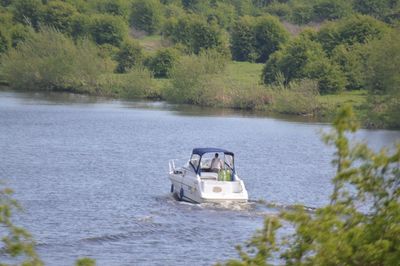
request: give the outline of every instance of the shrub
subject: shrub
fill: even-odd
[[[254,43],[255,43],[255,35],[254,31],[255,19],[252,17],[246,16],[239,19],[234,25],[231,32],[231,46],[230,46],[233,59],[239,61],[248,61],[252,62],[256,60],[258,56]]]
[[[94,93],[96,81],[99,75],[107,71],[105,68],[106,64],[103,59],[99,58],[97,48],[87,40],[82,41],[74,44],[72,40],[66,37],[59,32],[52,29],[44,28],[39,33],[35,34],[12,50],[2,58],[1,71],[12,89],[19,90],[42,90],[69,91],[90,93]]]
[[[10,32],[11,42],[11,46],[14,48],[18,46],[19,44],[23,42],[33,34],[33,30],[31,27],[27,27],[20,24],[18,24],[11,28]]]
[[[82,38],[90,36],[90,30],[92,23],[91,18],[85,15],[78,13],[71,18],[71,30],[70,34],[75,40],[79,38]]]
[[[396,265],[400,259],[400,254],[398,248],[399,237],[398,237],[400,213],[400,186],[398,181],[400,172],[400,145],[394,145],[376,152],[363,143],[351,143],[349,139],[357,129],[357,121],[350,107],[346,107],[339,110],[338,114],[333,122],[333,130],[323,136],[324,142],[335,148],[334,158],[332,163],[337,170],[332,180],[333,188],[330,198],[330,203],[311,212],[302,206],[298,206],[292,210],[280,212],[279,217],[266,217],[264,226],[248,243],[247,248],[237,247],[241,259],[228,261],[225,265],[269,265],[271,260],[282,259],[283,265]],[[274,238],[280,223],[280,218],[294,226],[293,234],[278,239]]]
[[[186,103],[204,105],[212,105],[212,102],[222,94],[221,88],[211,94],[209,93],[211,89],[206,83],[217,77],[214,75],[221,72],[225,69],[226,59],[223,55],[219,55],[216,51],[204,51],[199,56],[193,55],[181,57],[179,61],[174,66],[171,71],[171,86],[167,87],[164,93],[164,98],[170,101],[180,103]]]
[[[317,35],[317,41],[321,43],[325,51],[330,54],[337,45],[342,44],[352,45],[358,43],[365,43],[367,40],[382,37],[385,33],[389,31],[389,27],[383,23],[371,17],[367,16],[360,15],[356,15],[351,17],[343,19],[335,23],[334,22],[328,23],[321,28]]]
[[[97,5],[96,7],[100,12],[105,13],[116,16],[127,17],[127,13],[128,7],[126,2],[122,0],[99,0],[101,1],[97,1]]]
[[[153,81],[151,72],[144,68],[140,66],[130,69],[128,73],[122,74],[109,74],[101,76],[97,84],[98,90],[98,94],[106,96],[115,96],[129,99],[146,98],[159,98],[160,94],[157,90]]]
[[[345,76],[348,83],[346,87],[349,90],[362,89],[364,86],[364,67],[365,61],[364,56],[365,50],[363,45],[359,44],[352,45],[352,46],[342,44],[337,46],[336,46],[332,53],[331,57],[334,62],[339,65],[341,69]]]
[[[172,68],[178,59],[179,55],[177,51],[171,48],[167,48],[165,49],[159,50],[152,56],[147,60],[146,65],[153,73],[155,77],[160,78],[165,78],[169,76],[169,73]]]
[[[132,11],[130,17],[131,25],[138,29],[143,30],[151,34],[159,30],[161,23],[162,16],[161,11],[163,7],[158,0],[135,0],[132,4]]]
[[[255,47],[259,56],[256,61],[264,63],[269,57],[272,53],[279,49],[281,45],[286,43],[289,39],[289,34],[287,31],[277,18],[270,16],[264,16],[257,19],[257,23],[255,27]]]
[[[39,27],[41,21],[43,8],[42,1],[40,0],[15,0],[13,3],[12,13],[13,11],[14,20],[20,23],[27,25],[32,25],[38,31]]]
[[[209,25],[203,18],[196,16],[187,16],[176,19],[169,19],[165,25],[163,31],[165,36],[167,37],[175,43],[181,44],[185,45],[189,53],[199,54],[201,50],[214,49],[220,49],[221,51],[225,51],[227,47],[227,41],[225,36],[221,30],[215,25]]]
[[[395,7],[397,1],[387,0],[354,0],[354,9],[360,13],[372,16],[376,18],[383,18],[389,13],[390,13],[391,9]]]
[[[132,41],[127,41],[122,44],[120,49],[119,51],[116,55],[116,60],[118,63],[116,70],[119,73],[124,73],[126,72],[134,66],[136,65],[140,65],[142,63],[143,59],[143,54],[141,46],[137,43]]]
[[[286,3],[277,2],[273,2],[267,6],[265,10],[270,14],[273,15],[283,18],[289,18],[290,20],[292,10],[291,10],[290,6]]]
[[[275,87],[272,92],[272,105],[271,109],[276,112],[284,114],[307,115],[314,115],[318,110],[320,106],[317,96],[319,95],[318,90],[318,83],[312,80],[301,80],[289,83],[287,87]]]
[[[346,0],[322,0],[313,5],[313,20],[316,21],[333,20],[342,18],[348,15],[352,9],[351,2]]]
[[[368,116],[371,124],[378,124],[392,128],[400,128],[400,38],[397,31],[385,36],[380,40],[374,40],[367,44],[367,55],[365,73],[365,83],[369,93],[368,103],[369,105],[369,109]]]
[[[98,44],[103,44],[107,43],[115,46],[119,46],[127,35],[127,26],[123,19],[119,17],[108,15],[99,14],[94,16],[93,17],[90,27],[90,32],[94,41]]]
[[[267,62],[263,70],[262,78],[266,84],[272,84],[282,80],[285,85],[296,79],[312,79],[317,80],[320,93],[324,94],[336,92],[342,90],[346,84],[346,80],[338,65],[331,61],[329,59],[324,52],[321,45],[318,43],[308,39],[305,35],[300,35],[299,37],[293,40],[281,50],[274,53]]]
[[[242,17],[234,26],[231,33],[231,51],[234,60],[243,61],[250,61],[265,62],[273,52],[279,49],[281,45],[287,42],[289,38],[289,34],[277,18],[270,16],[257,17],[259,18],[247,17]]]
[[[56,2],[49,2],[45,7],[43,13],[43,22],[48,25],[57,28],[60,32],[67,33],[72,33],[72,16],[76,13],[76,9],[71,5],[64,2]]]
[[[295,23],[298,24],[306,24],[312,21],[313,16],[313,12],[312,7],[310,3],[296,2],[294,2],[291,6],[292,10],[291,15],[292,15],[290,20]]]
[[[0,54],[4,53],[8,50],[10,46],[10,42],[8,37],[3,30],[0,30]]]

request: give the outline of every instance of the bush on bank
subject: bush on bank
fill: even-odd
[[[110,70],[113,64],[98,55],[99,51],[96,46],[88,40],[83,40],[76,43],[56,30],[49,28],[43,28],[41,31],[33,35],[15,49],[11,50],[1,58],[1,72],[11,88],[17,90],[42,90],[67,91],[85,93],[96,93],[96,81],[100,75]]]

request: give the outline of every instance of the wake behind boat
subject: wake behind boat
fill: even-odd
[[[194,148],[189,160],[183,167],[175,167],[175,160],[169,160],[169,178],[171,181],[171,191],[179,200],[183,200],[195,203],[214,202],[228,201],[247,202],[248,198],[248,194],[243,182],[236,173],[234,163],[234,153],[223,149],[215,148]]]

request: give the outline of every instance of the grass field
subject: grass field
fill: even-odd
[[[345,91],[341,93],[337,94],[329,95],[324,95],[318,96],[318,99],[321,105],[327,109],[336,109],[336,108],[345,104],[349,104],[356,108],[359,107],[366,102],[367,96],[367,91],[365,90],[356,90],[352,91]]]
[[[261,82],[261,75],[264,64],[253,63],[247,62],[233,62],[235,61],[228,63],[226,70],[226,73],[231,80],[240,84],[247,83],[251,83],[253,84]]]

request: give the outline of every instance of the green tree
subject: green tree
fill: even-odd
[[[277,18],[270,16],[264,16],[257,19],[257,23],[254,29],[255,33],[255,47],[259,56],[256,61],[259,62],[266,62],[271,54],[279,49],[281,45],[285,44],[289,39],[289,34],[287,31]]]
[[[369,122],[376,125],[385,125],[392,128],[400,128],[400,39],[397,31],[387,35],[380,40],[372,40],[367,46],[367,55],[365,73],[365,79],[366,87],[369,92]]]
[[[330,54],[337,45],[342,44],[351,45],[359,43],[366,43],[369,39],[380,38],[391,29],[386,25],[386,24],[368,16],[359,15],[355,15],[341,20],[337,22],[333,22],[325,24],[320,30],[317,35],[317,41],[323,45],[325,51]]]
[[[112,14],[110,15],[118,16],[127,17],[128,13],[128,9],[127,2],[122,0],[102,0],[97,2],[97,8],[100,12],[105,13]]]
[[[53,27],[64,33],[68,33],[68,34],[72,32],[72,26],[73,22],[72,18],[77,11],[73,6],[67,3],[63,2],[56,1],[52,1],[47,4],[44,9],[43,14],[43,23]]]
[[[41,0],[15,0],[12,5],[13,5],[12,11],[13,11],[14,20],[20,23],[27,25],[31,24],[38,31],[41,20],[43,8],[43,4],[42,4]]]
[[[231,31],[231,47],[230,45],[233,60],[242,61],[248,61],[253,62],[258,58],[258,54],[255,47],[255,35],[254,28],[256,23],[254,18],[249,16],[245,16],[236,21]]]
[[[281,75],[283,75],[285,85],[293,80],[302,79],[313,79],[318,81],[319,90],[321,94],[331,93],[339,91],[345,87],[346,83],[344,75],[340,70],[339,66],[334,63],[327,57],[319,43],[311,40],[304,35],[300,35],[299,37],[293,40],[280,50],[271,55],[264,68],[262,76],[264,83],[268,84],[275,83],[280,80]]]
[[[279,49],[281,45],[285,44],[289,39],[289,34],[277,18],[270,16],[264,16],[256,18],[245,16],[235,23],[231,33],[231,50],[233,59],[240,61],[250,61],[265,62],[273,52]]]
[[[166,49],[159,50],[152,56],[147,60],[146,65],[153,73],[155,77],[160,78],[165,78],[169,76],[169,73],[172,68],[177,61],[179,57],[178,52],[175,50],[170,48],[166,48]]]
[[[141,46],[137,43],[133,41],[125,41],[121,46],[120,50],[119,51],[116,55],[116,60],[118,63],[116,70],[119,73],[124,73],[126,72],[134,66],[136,65],[140,65],[142,63],[143,59],[143,54]]]
[[[159,30],[161,25],[162,15],[161,11],[163,7],[158,0],[135,0],[132,4],[130,19],[131,25],[138,29],[143,30],[151,34]]]
[[[164,35],[175,43],[179,43],[185,45],[189,53],[199,54],[201,50],[214,49],[219,49],[224,52],[227,48],[227,41],[223,31],[221,31],[217,25],[213,24],[212,25],[208,24],[206,20],[200,16],[192,15],[191,17],[187,16],[176,19],[173,18],[169,19],[164,28]]]
[[[350,13],[352,9],[351,3],[350,1],[342,0],[322,0],[313,5],[313,20],[316,21],[333,20],[342,18],[350,14]]]
[[[364,70],[365,62],[365,50],[364,45],[360,44],[348,45],[343,44],[336,46],[332,53],[331,58],[335,63],[339,65],[346,78],[347,83],[346,89],[351,90],[360,89],[364,88],[365,84],[365,68]]]
[[[363,143],[350,144],[348,137],[350,133],[354,133],[358,127],[355,116],[350,107],[346,106],[339,111],[337,116],[333,122],[334,129],[323,137],[324,141],[335,148],[333,164],[337,170],[333,181],[333,191],[331,195],[331,203],[310,213],[300,206],[291,211],[281,212],[281,218],[295,226],[295,233],[277,244],[280,256],[287,265],[397,265],[400,260],[399,238],[400,226],[400,168],[400,143],[388,150],[384,148],[380,151],[376,152]],[[271,258],[271,253],[265,252],[260,261],[254,262],[255,257],[248,253],[240,254],[241,260],[230,261],[225,265],[266,265]],[[267,242],[256,236],[251,239],[256,254],[271,247],[271,243],[275,243],[275,239],[271,239]],[[272,236],[276,227],[269,227],[266,221],[263,232],[270,228]],[[360,210],[360,205],[368,210]],[[254,260],[249,261],[248,257]]]
[[[40,32],[34,34],[16,47],[16,49],[12,49],[5,55],[1,59],[0,69],[11,89],[18,90],[35,90],[64,91],[86,93],[93,93],[96,89],[97,80],[100,75],[110,70],[107,60],[99,57],[99,52],[97,47],[87,39],[74,43],[72,39],[53,29],[43,27]]]
[[[119,46],[125,38],[127,34],[127,26],[123,19],[119,17],[108,15],[99,14],[94,16],[93,16],[90,27],[90,32],[94,41],[98,44],[107,44],[105,43],[111,44],[115,46]]]
[[[382,19],[383,18],[389,13],[392,8],[394,8],[398,1],[394,0],[354,0],[354,7],[358,12],[378,18]]]

